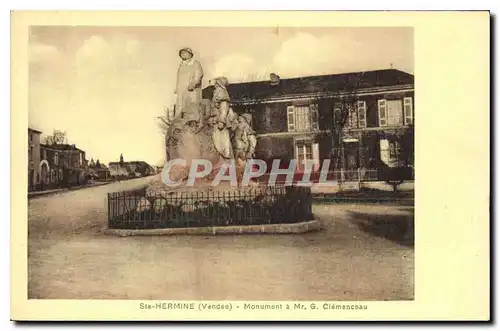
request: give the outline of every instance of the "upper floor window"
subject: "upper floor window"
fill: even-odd
[[[311,105],[299,106],[287,106],[287,119],[288,131],[295,132],[313,131],[319,129],[318,104],[312,104]]]
[[[404,123],[405,125],[409,125],[413,123],[413,102],[411,97],[405,97],[404,100]]]
[[[366,128],[367,124],[366,117],[366,102],[364,101],[357,101],[354,107],[349,107],[348,114],[348,118],[347,125],[345,125],[349,128]]]
[[[411,97],[406,97],[402,100],[386,100],[384,99],[378,100],[378,104],[379,126],[396,126],[407,125],[412,124],[413,120],[413,105]]]
[[[54,153],[54,164],[57,165],[59,164],[59,155],[56,151],[56,153]]]
[[[386,100],[387,108],[387,125],[390,126],[396,126],[403,125],[402,107],[402,103],[401,100],[388,100],[387,102]]]
[[[79,153],[79,164],[82,165],[83,163],[83,153]]]
[[[32,161],[34,157],[33,155],[34,149],[34,145],[30,145],[29,154],[29,160]]]

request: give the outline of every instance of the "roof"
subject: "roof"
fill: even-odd
[[[385,69],[380,70],[324,75],[303,77],[284,79],[280,79],[279,85],[271,85],[269,80],[263,81],[241,83],[229,84],[227,88],[232,102],[236,103],[253,100],[256,101],[297,95],[310,94],[319,94],[331,92],[345,92],[362,89],[390,86],[414,84],[414,76],[408,73],[395,69]],[[204,97],[211,93],[213,87],[204,88]]]
[[[137,164],[141,163],[139,164],[145,164],[143,163],[147,164],[147,162],[145,161],[123,161],[123,164]],[[109,162],[109,164],[118,164],[121,162],[119,161],[115,161],[113,162]]]
[[[38,130],[30,128],[28,128],[28,132],[29,131],[37,133],[40,133],[41,135],[42,132]]]
[[[74,145],[66,144],[54,144],[50,145],[46,144],[40,144],[41,147],[50,148],[55,150],[66,151],[71,150],[75,150],[79,151],[84,152],[84,151],[78,148]]]
[[[123,164],[123,166],[132,165],[138,166],[139,165],[145,165],[149,167],[152,167],[147,162],[143,161],[125,161],[122,163],[121,164],[118,160],[117,162],[109,162],[109,166],[113,166]]]

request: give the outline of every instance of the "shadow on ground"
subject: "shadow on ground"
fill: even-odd
[[[348,214],[352,222],[358,226],[363,231],[372,235],[385,238],[397,243],[397,244],[409,247],[414,247],[414,214],[371,214],[352,211],[348,211]]]

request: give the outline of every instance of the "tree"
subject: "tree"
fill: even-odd
[[[98,158],[95,165],[96,168],[101,168],[101,164]]]
[[[95,166],[95,164],[93,159],[92,157],[89,165],[90,168],[94,168]]]
[[[174,110],[174,105],[170,106],[165,106],[164,109],[164,113],[162,116],[158,116],[157,118],[158,122],[158,125],[162,133],[166,134],[167,133],[171,123],[171,114],[173,114]]]
[[[343,140],[346,128],[348,128],[350,115],[357,109],[359,82],[358,78],[351,78],[343,81],[339,87],[336,96],[329,103],[333,105],[333,124],[331,132],[323,133],[330,136],[332,145],[331,159],[334,169],[339,169],[343,167]]]
[[[402,165],[406,167],[413,167],[414,163],[414,124],[412,123],[406,128],[400,129],[396,131],[396,135],[399,146],[399,160]]]
[[[410,178],[409,173],[412,169],[414,165],[414,125],[413,123],[407,128],[396,129],[394,136],[394,141],[397,147],[398,163],[398,167],[389,168],[388,176],[385,181],[393,187],[393,191],[397,192],[399,185]]]
[[[66,131],[62,131],[60,130],[54,129],[52,135],[46,136],[44,139],[44,143],[48,145],[61,144],[67,144],[67,135]]]

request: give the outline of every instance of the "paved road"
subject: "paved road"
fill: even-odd
[[[352,205],[315,205],[313,211],[326,227],[321,232],[298,235],[196,236],[119,237],[107,236],[99,231],[106,226],[106,192],[135,188],[145,184],[150,178],[129,181],[36,198],[29,201],[29,298],[72,299],[154,299],[177,300],[394,300],[413,299],[414,265],[413,237],[409,225],[413,220],[413,208],[400,206]]]

